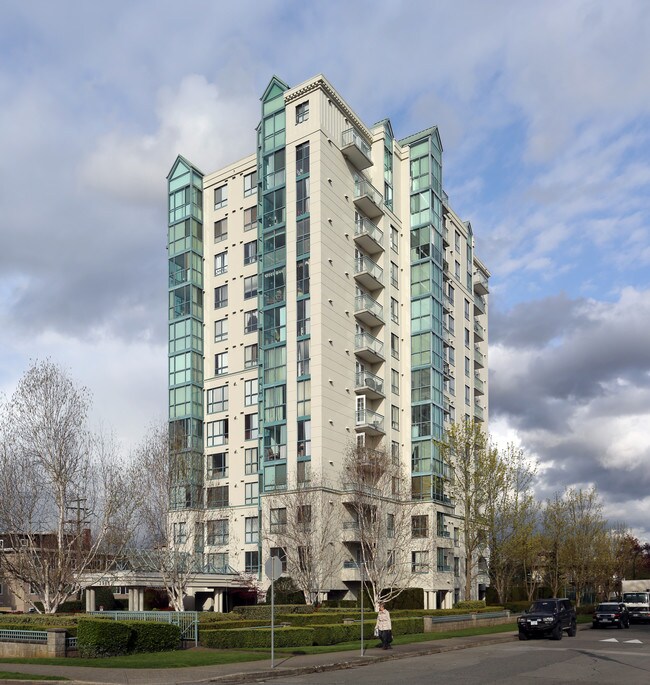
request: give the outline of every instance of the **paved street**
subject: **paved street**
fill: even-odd
[[[440,681],[456,683],[494,683],[520,685],[528,683],[539,685],[562,683],[620,683],[646,685],[650,680],[650,626],[633,626],[628,630],[609,629],[603,630],[582,629],[575,638],[564,637],[561,641],[539,640],[507,643],[375,664],[356,669],[278,679],[274,682],[298,685],[374,685],[401,683],[416,685]]]

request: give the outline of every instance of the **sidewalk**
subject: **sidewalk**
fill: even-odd
[[[296,655],[276,654],[275,669],[271,668],[271,660],[232,664],[172,669],[115,669],[63,666],[41,666],[33,664],[0,664],[0,670],[62,677],[75,684],[98,683],[116,685],[182,685],[186,683],[213,682],[225,685],[232,683],[242,683],[308,673],[359,667],[384,660],[409,658],[485,645],[507,642],[515,639],[515,632],[454,638],[411,644],[397,645],[390,652],[375,648],[376,640],[369,641],[370,646],[362,657],[359,649],[352,651],[333,652],[324,654]],[[0,684],[15,683],[20,681],[0,680]]]

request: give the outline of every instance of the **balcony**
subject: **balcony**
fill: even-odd
[[[474,408],[474,418],[479,421],[484,421],[484,410],[483,408],[478,401],[475,401]]]
[[[343,569],[341,573],[341,580],[344,582],[349,581],[360,581],[360,568],[358,563],[352,560],[347,560],[343,562]]]
[[[478,345],[474,345],[474,360],[476,368],[484,368],[486,362],[484,354],[480,350]]]
[[[383,269],[367,256],[363,255],[355,258],[355,265],[354,270],[355,280],[369,291],[376,290],[383,287]]]
[[[375,224],[365,217],[357,216],[355,223],[355,230],[354,237],[356,245],[368,253],[371,254],[384,250],[384,233]]]
[[[437,571],[440,573],[451,573],[452,569],[450,565],[446,564],[438,564],[437,567]]]
[[[475,321],[473,326],[474,330],[475,338],[476,339],[483,341],[485,338],[485,329],[476,321]]]
[[[355,542],[359,541],[360,534],[359,531],[359,523],[356,521],[344,521],[342,527],[342,542]]]
[[[453,342],[453,335],[449,328],[443,324],[442,333],[443,344],[444,343],[450,346]]]
[[[449,363],[447,362],[443,362],[443,376],[445,379],[449,379],[453,377],[453,370]]]
[[[371,148],[369,144],[363,139],[357,130],[350,128],[342,132],[341,152],[357,169],[362,170],[372,166]]]
[[[473,282],[474,292],[480,295],[485,295],[489,293],[488,282],[486,275],[482,272],[478,270],[474,272],[473,278]]]
[[[381,493],[379,489],[373,487],[365,483],[358,483],[348,482],[343,484],[342,488],[345,493],[358,493],[370,497],[380,497]],[[345,502],[351,501],[350,497],[344,494],[343,498]]]
[[[443,294],[443,309],[448,312],[453,312],[454,308],[454,304],[447,294]]]
[[[450,246],[449,239],[449,229],[445,226],[442,231],[443,237],[443,247],[446,248]]]
[[[370,363],[377,363],[385,360],[383,349],[384,343],[370,334],[364,332],[355,335],[355,354],[361,359]]]
[[[370,182],[360,177],[355,180],[354,197],[354,204],[363,214],[370,218],[375,218],[383,215],[383,196]]]
[[[357,430],[365,432],[367,435],[376,436],[385,434],[384,423],[384,417],[377,413],[367,409],[360,409],[356,411],[355,424]]]
[[[483,395],[485,392],[485,385],[483,381],[480,377],[478,373],[474,373],[474,391],[476,395]]]
[[[364,294],[355,297],[355,315],[358,320],[371,327],[383,325],[383,307],[369,295]]]
[[[477,315],[486,314],[486,302],[484,296],[479,295],[475,293],[474,300],[474,314]]]
[[[382,399],[385,397],[384,388],[384,380],[372,373],[366,371],[356,372],[355,383],[355,389],[359,394],[363,394],[369,399]]]

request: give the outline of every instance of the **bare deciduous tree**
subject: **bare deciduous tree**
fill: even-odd
[[[362,575],[376,610],[381,602],[387,602],[396,597],[409,586],[412,570],[408,559],[404,559],[404,541],[411,538],[411,520],[415,507],[410,495],[409,480],[398,459],[393,457],[385,449],[371,449],[360,446],[350,446],[345,454],[342,489],[346,492],[346,501],[355,519],[352,523],[357,525]]]
[[[0,454],[0,526],[5,542],[0,564],[6,576],[16,581],[16,592],[36,608],[32,593],[40,597],[45,613],[54,613],[62,603],[82,590],[84,572],[104,573],[110,565],[113,555],[128,542],[132,500],[126,466],[118,458],[112,440],[91,434],[86,425],[90,399],[87,389],[76,386],[67,373],[50,361],[35,362],[22,377],[13,395],[3,408]]]
[[[487,552],[487,534],[488,526],[486,511],[493,489],[503,482],[503,468],[498,459],[497,451],[490,446],[479,422],[468,420],[451,424],[443,441],[436,441],[443,459],[453,472],[453,476],[449,486],[449,493],[461,518],[460,523],[464,546],[465,566],[465,599],[473,599],[472,586],[478,574],[479,558]]]
[[[312,482],[297,485],[294,490],[278,493],[265,499],[268,507],[269,539],[271,546],[283,550],[286,560],[287,573],[304,595],[306,603],[310,605],[317,603],[321,593],[329,587],[340,569],[341,550],[338,542],[341,528],[341,515],[332,493]]]

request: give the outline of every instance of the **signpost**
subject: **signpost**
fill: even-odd
[[[271,581],[271,654],[272,670],[275,666],[274,661],[274,581],[281,577],[282,571],[282,561],[277,557],[269,557],[265,563],[265,574]]]

